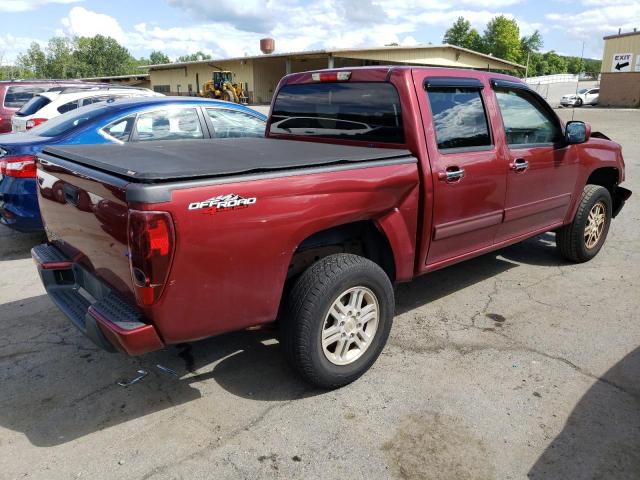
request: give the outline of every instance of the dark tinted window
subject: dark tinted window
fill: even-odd
[[[83,106],[90,105],[90,104],[105,101],[111,98],[117,98],[114,96],[107,95],[103,95],[101,96],[89,97],[82,100],[82,104]]]
[[[27,116],[31,115],[35,113],[51,102],[51,100],[44,96],[37,95],[32,98],[19,109],[16,115],[21,116]]]
[[[153,88],[154,91],[160,93],[169,93],[170,91],[170,85],[155,85]]]
[[[450,87],[429,89],[427,93],[430,103],[438,148],[442,150],[457,148],[484,147],[492,145],[485,111],[481,96],[481,91],[477,89]]]
[[[536,97],[529,92],[519,89],[512,90],[495,90],[504,126],[508,144],[513,145],[553,144],[561,141],[562,137],[561,129],[557,119],[541,103]]]
[[[4,106],[8,108],[20,108],[35,95],[42,92],[46,89],[45,87],[27,86],[9,86],[6,92],[4,102]]]
[[[389,83],[326,83],[295,85],[286,85],[279,91],[273,109],[270,133],[277,134],[315,136],[390,143],[404,143],[404,135],[399,97],[395,88]]]
[[[78,108],[79,101],[77,100],[64,104],[57,108],[58,112],[62,114]]]

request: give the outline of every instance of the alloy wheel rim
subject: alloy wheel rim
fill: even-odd
[[[597,202],[590,210],[584,232],[584,238],[586,249],[594,249],[598,244],[603,234],[606,218],[606,209],[603,202]]]
[[[324,355],[330,362],[336,365],[348,365],[358,360],[369,348],[377,332],[379,321],[379,303],[374,293],[366,287],[358,286],[349,289],[340,294],[330,307],[324,320],[320,341]]]

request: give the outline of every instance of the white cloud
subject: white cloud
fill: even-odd
[[[73,7],[69,12],[68,16],[63,18],[61,22],[65,29],[65,32],[70,35],[87,36],[94,36],[98,34],[112,37],[122,43],[126,42],[127,36],[116,19],[108,15],[94,12],[82,7]]]
[[[588,8],[578,8],[570,15],[558,13],[551,13],[546,15],[547,19],[554,23],[552,28],[563,31],[572,40],[585,42],[585,56],[597,58],[601,55],[603,41],[602,37],[607,35],[616,34],[620,28],[624,31],[630,31],[635,27],[640,26],[640,3],[636,0],[597,0],[583,0],[582,4]]]
[[[5,34],[0,34],[0,65],[6,65],[13,64],[18,55],[25,52],[33,42],[39,43],[44,48],[44,42],[34,38],[22,36],[15,36],[9,33]]]
[[[84,0],[3,0],[0,3],[0,12],[23,12],[33,10],[48,4],[67,4],[78,3]]]

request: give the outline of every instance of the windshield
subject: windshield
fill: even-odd
[[[45,137],[52,137],[61,135],[81,125],[98,117],[109,110],[110,107],[104,104],[96,104],[74,110],[56,117],[30,130],[30,134]]]
[[[271,134],[311,136],[391,143],[404,143],[404,135],[399,97],[394,86],[389,83],[362,83],[323,83],[287,85],[280,90],[274,104],[270,128]]]
[[[585,88],[578,90],[578,94],[582,94],[587,92],[588,90]]]

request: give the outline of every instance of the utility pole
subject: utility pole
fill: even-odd
[[[577,97],[579,87],[579,83],[580,75],[582,68],[584,53],[585,42],[583,40],[582,45],[582,50],[580,59],[579,70],[577,75],[576,88],[576,89],[575,93]],[[575,111],[575,106],[574,104],[572,111],[572,120],[574,119]]]
[[[528,77],[529,64],[530,58],[530,49],[527,53],[527,59],[525,73],[525,83]]]

